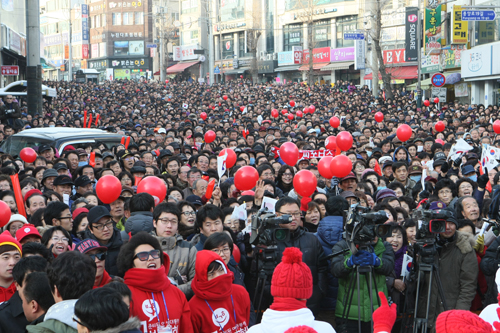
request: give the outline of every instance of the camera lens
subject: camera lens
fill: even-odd
[[[287,229],[277,229],[275,232],[275,237],[276,241],[285,241],[287,237]]]

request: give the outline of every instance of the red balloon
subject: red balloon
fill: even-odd
[[[240,106],[240,110],[242,113],[245,109],[245,107],[244,106]]]
[[[4,201],[0,201],[0,228],[4,227],[10,220],[11,216],[11,211],[9,207]]]
[[[119,179],[113,175],[105,175],[99,179],[96,185],[96,193],[99,199],[105,204],[109,204],[117,200],[121,193],[122,187],[121,183]]]
[[[374,117],[376,121],[380,123],[381,122],[384,120],[384,116],[382,112],[378,112],[374,115],[376,116]]]
[[[316,109],[314,105],[310,105],[309,107],[309,111],[311,114],[314,113],[314,112]]]
[[[155,176],[148,176],[150,177],[143,178],[137,188],[137,193],[148,193],[152,195],[155,201],[155,206],[162,202],[165,198],[167,191],[166,185],[163,180]]]
[[[403,124],[399,126],[396,133],[398,138],[403,142],[405,142],[409,140],[412,134],[412,130],[410,126],[406,124]]]
[[[291,107],[295,107],[295,103],[296,105],[295,101],[291,100],[289,103]]]
[[[214,141],[216,137],[216,133],[214,131],[210,130],[208,131],[207,131],[204,137],[204,139],[206,143],[210,143]]]
[[[202,112],[200,115],[200,119],[201,117],[204,121],[205,120],[207,119],[207,115],[206,112]]]
[[[290,142],[286,142],[281,145],[281,146],[279,150],[281,159],[288,165],[293,166],[296,164],[299,157],[299,151],[297,147],[294,143]]]
[[[334,116],[330,118],[329,122],[332,127],[337,128],[340,126],[340,121],[338,117]]]
[[[299,110],[299,111],[296,112],[296,116],[301,118],[302,116],[303,118],[303,112]]]
[[[443,145],[446,143],[441,139],[436,139],[435,142]]]
[[[353,139],[352,135],[348,132],[346,131],[342,131],[337,135],[336,140],[337,147],[343,151],[346,151],[352,148],[353,143]]]
[[[424,103],[424,104],[427,108],[430,104],[430,101],[429,100],[425,100]]]
[[[303,110],[304,114],[306,114],[310,112],[310,111],[309,107],[305,107]]]
[[[168,78],[167,80],[164,81],[168,84],[169,82]]]
[[[36,160],[37,156],[37,154],[34,149],[33,149],[30,147],[26,147],[21,150],[19,155],[22,160],[27,163],[32,163]]]
[[[226,167],[228,168],[232,168],[235,165],[237,157],[235,153],[232,149],[226,148],[227,149],[223,149],[219,154],[219,156],[222,156],[227,153],[226,163]]]
[[[333,150],[337,148],[336,139],[336,137],[334,136],[329,136],[325,141],[325,148],[331,150]]]
[[[333,175],[338,178],[342,178],[348,175],[352,170],[352,163],[350,159],[346,156],[344,155],[338,155],[333,158],[330,165],[330,168]]]
[[[281,111],[282,115],[284,115],[288,113],[288,111],[284,109]]]
[[[274,109],[271,111],[271,115],[273,118],[277,118],[279,117],[279,113],[278,110]]]
[[[437,96],[435,99],[434,97],[434,103],[437,104],[438,104],[440,100],[439,99]]]
[[[224,95],[222,96],[224,100],[227,100],[228,98],[228,96],[226,95]]]
[[[294,119],[294,115],[292,114],[288,114],[287,118],[290,120],[293,120]]]
[[[493,129],[496,134],[500,134],[500,120],[495,120],[493,124]]]
[[[332,159],[333,161],[333,156],[326,156],[322,158],[321,158],[319,162],[317,167],[320,174],[322,176],[327,179],[331,179],[333,177],[333,173],[331,171],[330,166]]]
[[[244,166],[235,173],[234,180],[234,184],[238,190],[243,191],[250,190],[255,187],[257,182],[259,178],[259,173],[254,167],[250,166]]]
[[[294,176],[293,181],[294,188],[296,193],[304,197],[308,197],[312,195],[316,191],[317,183],[317,179],[315,175],[309,170],[301,170]]]
[[[435,127],[436,131],[440,132],[444,131],[445,127],[445,125],[442,121],[438,121],[435,125]]]

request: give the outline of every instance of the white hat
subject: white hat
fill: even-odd
[[[164,128],[160,128],[157,133],[160,134],[166,134],[166,130]]]
[[[23,215],[19,214],[12,214],[10,219],[8,223],[4,226],[4,231],[9,229],[10,224],[14,222],[21,222],[24,224],[28,224],[28,222],[26,218]]]

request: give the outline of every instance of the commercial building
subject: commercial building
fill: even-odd
[[[26,22],[24,18],[25,14],[25,1],[6,0],[1,2],[0,9],[0,20],[1,24],[0,41],[0,64],[3,66],[18,66],[18,74],[9,71],[9,73],[2,73],[0,83],[0,87],[4,87],[8,84],[15,81],[20,80],[25,78],[26,68]]]

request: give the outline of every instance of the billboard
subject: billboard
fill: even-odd
[[[405,60],[408,61],[418,61],[417,35],[418,11],[418,8],[414,7],[407,7],[405,17],[405,55],[406,53]]]

